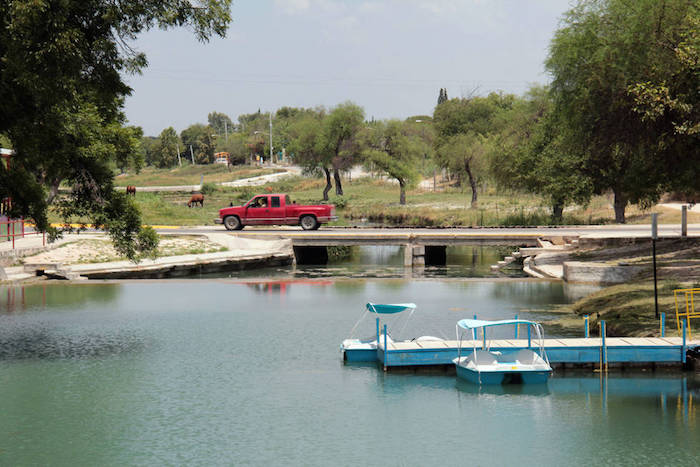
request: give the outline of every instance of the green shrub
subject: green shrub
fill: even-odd
[[[138,251],[146,252],[146,256],[154,259],[158,256],[157,250],[160,239],[159,235],[151,226],[146,226],[141,228],[137,236]]]
[[[204,183],[203,183],[200,190],[202,194],[209,195],[217,191],[218,189],[217,185],[215,183],[208,182]]]
[[[333,198],[332,202],[336,207],[337,208],[341,209],[346,207],[348,203],[347,199],[343,197],[338,197],[334,199]]]

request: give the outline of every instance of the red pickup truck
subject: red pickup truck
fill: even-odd
[[[299,205],[291,202],[289,195],[283,194],[268,194],[256,196],[242,206],[233,206],[225,208],[219,210],[219,218],[214,221],[224,225],[227,230],[240,230],[247,225],[300,225],[305,230],[317,230],[322,223],[326,223],[338,219],[335,215],[335,205]]]

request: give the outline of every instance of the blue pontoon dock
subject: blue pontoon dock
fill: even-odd
[[[580,367],[607,370],[609,366],[616,367],[634,367],[681,366],[686,364],[688,352],[700,350],[700,338],[691,339],[686,319],[681,320],[679,331],[680,336],[665,336],[665,314],[661,313],[660,337],[607,337],[605,321],[600,322],[600,337],[589,337],[588,317],[584,317],[585,327],[584,338],[553,338],[540,340],[552,368]],[[379,318],[377,318],[373,352],[358,353],[355,362],[375,362],[382,365],[385,371],[392,369],[442,367],[453,368],[455,359],[461,354],[465,354],[475,348],[488,349],[492,351],[512,353],[522,349],[528,349],[538,351],[528,328],[527,338],[518,338],[519,324],[514,324],[514,339],[489,339],[488,347],[486,333],[479,341],[477,334],[473,334],[474,340],[444,340],[435,338],[394,341],[389,337],[386,323],[382,326]],[[513,322],[519,321],[517,314]],[[345,356],[345,361],[351,361]]]
[[[543,344],[552,366],[589,366],[599,364],[631,364],[684,364],[687,349],[700,346],[698,341],[683,343],[682,337],[647,338],[626,338],[573,338],[545,339]],[[382,363],[386,369],[397,367],[453,365],[453,359],[457,358],[459,341],[404,342],[398,343],[387,342],[386,351],[381,338],[377,349],[375,361]],[[502,339],[491,341],[491,350],[500,351],[510,351],[528,348],[528,339]],[[462,352],[469,352],[473,347],[482,345],[480,341],[462,341]]]

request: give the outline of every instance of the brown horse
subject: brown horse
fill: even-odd
[[[202,194],[193,194],[190,199],[188,203],[187,202],[188,207],[192,207],[192,205],[200,204],[200,207],[203,207],[204,199],[204,195]]]
[[[136,192],[136,187],[130,185],[126,187],[126,194],[129,195],[135,196]]]

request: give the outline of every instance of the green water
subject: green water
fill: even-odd
[[[257,277],[261,276],[285,278],[318,278],[341,277],[366,278],[402,278],[408,276],[415,278],[458,278],[471,277],[494,278],[501,277],[522,278],[527,276],[522,270],[522,263],[515,263],[498,271],[492,271],[491,267],[518,248],[510,246],[446,246],[446,264],[442,266],[432,266],[409,268],[404,268],[404,250],[402,246],[394,245],[375,246],[348,246],[348,255],[338,258],[330,257],[327,265],[298,265],[294,267],[284,267],[226,273],[206,274],[202,278],[223,277]]]
[[[0,288],[0,465],[600,465],[696,465],[700,446],[697,412],[700,383],[692,374],[614,374],[606,378],[590,373],[556,373],[546,388],[513,387],[481,390],[445,375],[386,374],[371,365],[345,366],[337,348],[358,318],[364,301],[414,301],[420,305],[407,335],[427,329],[452,336],[457,319],[477,313],[484,318],[507,317],[571,300],[581,292],[558,283],[526,281],[354,280],[252,281],[245,283],[221,280],[142,282]]]

